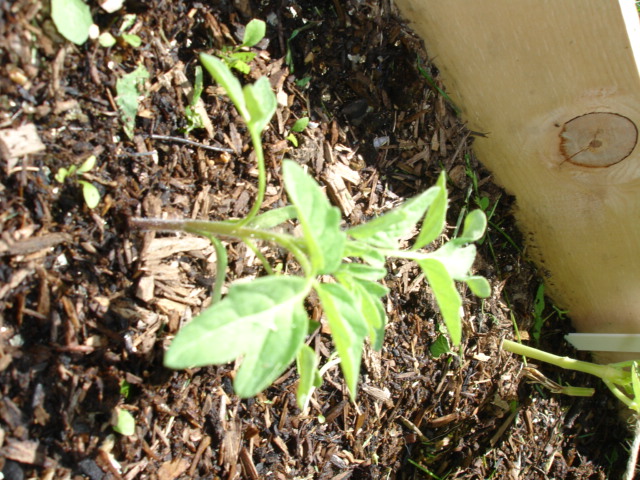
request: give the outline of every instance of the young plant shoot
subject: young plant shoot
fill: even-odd
[[[95,155],[90,155],[80,166],[70,165],[69,168],[63,167],[59,169],[54,178],[60,183],[70,180],[75,182],[82,187],[83,197],[87,206],[92,209],[96,207],[99,203],[101,195],[97,187],[88,181],[81,178],[95,167],[97,159],[96,159]]]
[[[382,299],[389,291],[380,281],[387,275],[386,259],[392,257],[413,260],[420,266],[434,293],[453,345],[460,344],[462,304],[455,282],[464,282],[477,296],[486,297],[491,293],[487,279],[469,274],[477,251],[472,243],[483,237],[487,219],[482,211],[473,211],[466,217],[462,234],[429,254],[422,249],[442,235],[448,203],[445,174],[441,174],[436,185],[395,209],[366,223],[342,230],[340,209],[331,205],[320,186],[294,161],[284,160],[282,166],[284,186],[291,205],[259,214],[266,185],[266,179],[261,134],[276,110],[276,99],[266,77],[243,87],[224,62],[213,56],[200,54],[202,64],[225,90],[247,125],[258,162],[258,192],[254,204],[245,219],[220,221],[133,219],[133,225],[141,229],[189,232],[206,236],[214,241],[219,263],[226,264],[226,254],[218,238],[234,239],[244,242],[258,253],[267,273],[273,272],[254,242],[266,242],[290,252],[300,266],[300,275],[270,274],[251,281],[237,282],[230,285],[226,296],[214,303],[178,332],[166,354],[164,362],[167,367],[178,369],[225,363],[243,358],[233,382],[235,391],[241,397],[254,396],[269,386],[295,361],[299,371],[298,406],[304,410],[312,392],[322,382],[317,353],[306,344],[310,322],[303,302],[314,291],[323,309],[351,398],[355,398],[364,342],[367,337],[374,349],[381,350],[387,318]],[[286,234],[275,227],[292,220],[297,221],[302,235]],[[404,249],[399,245],[417,226],[420,230],[411,249]],[[220,274],[215,285],[222,285],[225,269],[218,268]]]
[[[630,409],[640,414],[640,378],[638,374],[638,365],[636,361],[631,361],[602,365],[573,359],[569,357],[562,357],[528,346],[508,340],[503,340],[503,348],[507,351],[566,369],[583,372],[600,378],[616,397]],[[572,390],[570,389],[564,393],[571,395]]]

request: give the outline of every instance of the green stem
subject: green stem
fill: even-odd
[[[134,218],[130,220],[130,225],[134,228],[142,230],[163,231],[178,231],[192,233],[206,236],[210,235],[225,236],[241,240],[253,239],[274,242],[292,253],[301,266],[307,276],[314,276],[313,268],[308,257],[298,243],[298,239],[290,235],[241,226],[236,222],[225,222],[194,220],[174,220]]]
[[[637,410],[638,407],[635,400],[633,400],[626,396],[613,382],[603,379],[603,381],[613,394],[630,409]]]
[[[255,243],[248,239],[243,239],[248,248],[250,248],[256,256],[263,266],[268,275],[274,275],[274,271],[266,258],[258,248]]]
[[[607,365],[601,365],[577,360],[567,357],[562,357],[508,340],[503,340],[503,348],[508,351],[517,354],[555,365],[561,368],[578,371],[596,376],[603,380],[622,385],[629,384],[630,380],[629,374],[617,368]]]
[[[214,247],[216,255],[216,273],[215,282],[212,291],[212,303],[216,303],[220,301],[222,296],[222,288],[226,275],[226,271],[228,263],[227,253],[225,248],[219,239],[209,233],[208,235],[204,235],[210,240]]]
[[[258,170],[258,191],[253,205],[247,216],[236,223],[239,226],[243,226],[249,223],[259,212],[264,199],[266,187],[266,172],[263,148],[261,138],[261,132],[251,127],[249,122],[248,122],[251,139],[254,148]]]

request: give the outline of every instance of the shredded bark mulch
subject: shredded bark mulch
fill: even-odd
[[[18,0],[0,3],[0,141],[3,156],[0,179],[0,467],[5,479],[335,479],[594,479],[617,478],[624,466],[628,433],[612,398],[601,385],[584,375],[538,366],[553,381],[598,388],[594,398],[578,399],[552,395],[536,382],[537,370],[499,348],[502,338],[528,337],[534,323],[533,304],[539,282],[510,214],[512,201],[477,162],[471,150],[473,138],[438,89],[443,88],[427,54],[388,0],[288,0],[196,2],[172,1],[127,2],[123,9],[109,15],[92,3],[95,22],[115,33],[124,13],[138,14],[132,31],[143,39],[138,49],[122,42],[105,49],[92,40],[79,47],[60,38],[49,16],[49,1]],[[246,215],[255,194],[257,172],[247,130],[230,102],[206,74],[203,104],[211,123],[184,136],[185,112],[198,55],[240,43],[243,27],[253,17],[267,21],[267,37],[252,50],[258,53],[243,83],[267,75],[278,96],[278,110],[264,136],[269,178],[264,210],[285,204],[279,167],[286,156],[306,166],[352,226],[385,211],[432,185],[443,168],[450,178],[449,236],[478,198],[489,198],[490,228],[479,248],[476,271],[490,280],[494,294],[483,302],[464,291],[464,339],[459,351],[434,356],[432,347],[442,333],[442,323],[430,290],[416,265],[392,260],[386,301],[389,323],[382,352],[365,349],[357,402],[351,403],[337,364],[329,369],[307,412],[300,412],[295,401],[297,374],[293,367],[258,397],[240,400],[232,391],[234,364],[174,372],[162,367],[163,352],[178,329],[208,304],[216,267],[214,251],[208,239],[130,230],[130,217],[225,219]],[[124,134],[115,101],[117,79],[140,65],[150,71],[132,140]],[[84,177],[98,187],[103,198],[94,210],[85,205],[80,184],[53,180],[59,168],[78,164],[95,154],[99,165]],[[244,245],[230,243],[228,281],[260,275],[261,265]],[[561,339],[571,325],[554,314],[543,327],[540,345],[546,350],[576,356]],[[112,430],[117,409],[129,411],[136,420],[135,435],[123,436]],[[321,328],[310,341],[325,363],[334,350],[327,331]],[[293,122],[309,115],[311,126],[297,135],[297,148],[286,138]],[[287,266],[290,258],[274,249],[266,251],[270,261]],[[308,304],[313,319],[322,317],[312,299]]]

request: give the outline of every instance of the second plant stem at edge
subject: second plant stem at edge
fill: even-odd
[[[557,366],[561,368],[578,371],[596,376],[606,381],[616,384],[628,384],[630,381],[630,375],[619,368],[607,365],[602,365],[576,360],[569,357],[562,357],[505,339],[502,345],[506,351],[527,357]]]

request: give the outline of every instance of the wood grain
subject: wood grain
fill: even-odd
[[[637,129],[640,124],[640,80],[638,69],[640,24],[634,1],[596,0],[488,0],[482,1],[396,0],[399,7],[426,44],[427,52],[440,70],[448,92],[472,130],[487,133],[486,138],[478,138],[473,146],[479,158],[494,174],[499,183],[517,197],[517,220],[527,239],[528,252],[546,275],[547,290],[558,305],[568,309],[578,332],[640,333],[640,153],[637,144]]]

